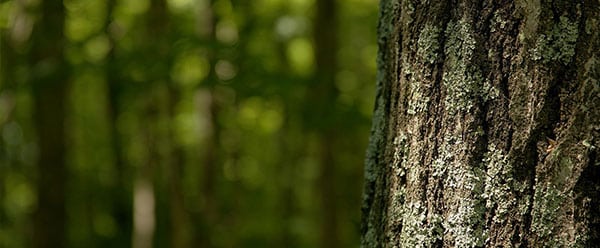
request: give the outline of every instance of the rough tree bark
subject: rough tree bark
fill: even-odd
[[[382,0],[380,8],[377,96],[370,144],[367,152],[362,227],[362,247],[596,247],[600,239],[600,164],[598,157],[600,125],[600,1],[564,1],[526,0],[510,1]]]

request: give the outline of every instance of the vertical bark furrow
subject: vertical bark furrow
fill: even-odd
[[[563,191],[569,193],[566,197],[567,207],[561,208],[557,215],[559,220],[563,220],[552,233],[565,233],[570,235],[563,235],[562,240],[567,240],[580,246],[589,247],[595,246],[600,239],[598,232],[600,226],[599,209],[590,206],[597,206],[600,193],[598,170],[597,148],[599,143],[598,138],[600,134],[600,110],[597,104],[600,100],[599,87],[600,71],[597,58],[600,57],[597,24],[594,32],[588,24],[600,18],[600,9],[596,6],[587,3],[587,7],[583,5],[580,22],[588,25],[579,25],[579,34],[578,43],[573,62],[575,72],[562,90],[561,95],[561,120],[565,119],[566,123],[557,129],[556,145],[549,154],[545,164],[553,173],[549,175],[547,180],[551,180],[555,185],[562,186]]]

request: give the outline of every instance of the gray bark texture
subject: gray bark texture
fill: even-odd
[[[380,6],[377,93],[370,144],[367,152],[361,234],[363,247],[600,247],[600,162],[598,155],[600,142],[600,1],[496,0],[475,1],[467,0],[382,0]]]

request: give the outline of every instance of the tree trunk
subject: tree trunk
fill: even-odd
[[[0,130],[4,131],[6,126],[12,119],[14,108],[14,99],[13,92],[14,84],[13,82],[11,62],[14,63],[13,49],[9,44],[9,32],[4,30],[0,32],[0,92],[0,108],[4,108],[0,112]],[[0,232],[4,232],[7,228],[9,224],[5,207],[6,191],[6,180],[11,164],[11,158],[9,153],[8,144],[3,137],[0,141]],[[0,247],[4,247],[7,242],[3,239],[0,238]]]
[[[202,247],[215,247],[217,242],[215,238],[218,229],[221,228],[221,215],[218,204],[217,186],[221,176],[219,172],[219,167],[222,163],[221,148],[221,128],[219,124],[219,120],[222,107],[217,97],[215,86],[218,82],[215,67],[218,59],[219,47],[218,41],[216,37],[216,27],[219,20],[219,16],[215,9],[217,0],[211,0],[205,2],[198,21],[199,25],[198,29],[203,31],[198,34],[200,40],[205,40],[207,45],[214,48],[209,51],[207,57],[210,67],[207,77],[201,83],[205,86],[196,88],[196,103],[198,114],[207,120],[206,135],[203,141],[202,153],[201,174],[199,181],[200,195],[199,199],[200,211],[200,216],[196,216],[197,229],[194,241]]]
[[[135,178],[133,190],[133,219],[134,227],[132,239],[132,248],[151,248],[155,246],[157,223],[158,222],[156,209],[158,204],[156,176],[160,159],[159,150],[160,143],[157,130],[159,114],[158,100],[154,92],[149,91],[148,99],[144,107],[143,114],[141,119],[148,124],[142,125],[143,142],[146,149],[142,163]]]
[[[600,2],[596,1],[456,1],[432,0],[428,2],[382,0],[380,14],[377,95],[370,142],[366,160],[362,228],[362,246],[370,247],[595,247],[600,240],[600,164],[597,157],[600,137],[600,36]]]
[[[109,126],[109,133],[111,140],[111,146],[113,157],[114,169],[116,173],[116,184],[111,187],[111,191],[114,198],[112,200],[112,214],[118,224],[118,231],[114,241],[116,243],[122,243],[124,247],[130,247],[132,242],[124,242],[131,240],[133,224],[132,203],[132,186],[129,180],[130,175],[125,158],[122,135],[119,131],[118,124],[118,119],[121,112],[121,103],[120,99],[121,95],[123,77],[118,63],[117,54],[117,43],[114,32],[111,27],[115,23],[116,0],[108,0],[106,4],[107,12],[106,21],[104,25],[105,31],[109,41],[110,47],[107,56],[105,66],[105,75],[107,83],[108,92],[107,97],[107,103]]]
[[[335,151],[335,142],[338,138],[334,125],[335,103],[338,93],[334,83],[337,66],[337,5],[336,0],[320,0],[315,2],[316,6],[316,12],[313,31],[315,63],[315,80],[310,86],[309,95],[310,101],[314,103],[306,113],[313,115],[312,119],[308,118],[308,126],[316,131],[318,146],[319,173],[316,183],[316,188],[319,192],[320,216],[320,247],[326,247],[330,248],[341,247],[339,236],[337,213],[338,211],[336,193],[336,163],[334,155]]]
[[[65,181],[66,177],[65,154],[65,130],[64,126],[65,112],[65,102],[67,83],[67,67],[63,54],[65,40],[63,35],[65,16],[62,1],[51,1],[47,0],[41,2],[39,8],[40,16],[32,33],[33,37],[31,49],[31,83],[33,91],[35,129],[38,141],[39,156],[37,160],[37,208],[34,219],[33,247],[65,247],[65,219],[66,215],[65,208]]]
[[[170,231],[171,247],[191,247],[191,237],[189,230],[191,224],[189,221],[190,216],[186,208],[184,199],[185,197],[184,193],[183,176],[185,172],[185,159],[184,148],[179,142],[176,135],[176,128],[177,106],[180,101],[180,91],[173,81],[169,81],[167,86],[168,96],[167,108],[168,120],[168,139],[169,153],[167,166],[169,194],[169,203]]]

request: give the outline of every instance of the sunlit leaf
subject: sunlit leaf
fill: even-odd
[[[313,65],[314,56],[313,55],[313,47],[309,40],[304,38],[298,38],[291,41],[287,49],[287,54],[290,59],[293,69],[297,72],[303,74],[307,74],[311,72]]]
[[[196,52],[191,51],[181,55],[175,61],[175,63],[171,71],[171,78],[181,85],[187,88],[191,88],[195,86],[201,82],[208,74],[210,67],[209,63],[207,59]]]

